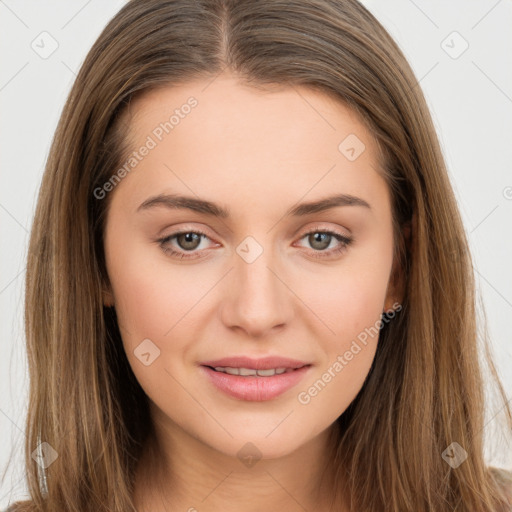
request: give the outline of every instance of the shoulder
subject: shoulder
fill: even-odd
[[[508,501],[512,506],[512,471],[501,468],[493,467],[489,466],[488,468],[489,472]]]
[[[28,500],[24,501],[18,501],[10,504],[7,508],[3,509],[0,509],[0,512],[25,512],[34,511],[35,509],[33,504],[31,500]]]

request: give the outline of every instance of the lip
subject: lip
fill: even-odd
[[[260,402],[275,399],[298,384],[310,370],[311,364],[295,360],[278,357],[268,357],[260,359],[253,359],[245,357],[230,357],[212,361],[208,361],[201,363],[200,369],[215,387],[229,396],[240,400]],[[225,367],[239,367],[256,369],[287,368],[292,368],[293,371],[266,377],[258,376],[246,376],[232,375],[216,371],[212,368],[220,366]]]
[[[227,357],[216,360],[205,361],[200,363],[202,366],[219,367],[250,368],[258,370],[277,368],[287,368],[298,369],[311,363],[278,356],[268,356],[263,358],[255,359],[245,356],[235,356],[233,357]]]

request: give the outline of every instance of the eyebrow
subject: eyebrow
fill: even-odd
[[[230,218],[230,213],[229,209],[207,200],[175,194],[160,194],[147,199],[137,208],[137,212],[151,209],[157,207],[165,207],[171,209],[186,209],[211,216],[221,218]],[[369,203],[363,199],[349,194],[337,194],[312,202],[302,203],[289,209],[284,215],[298,217],[320,212],[337,207],[346,206],[358,206],[371,209]]]

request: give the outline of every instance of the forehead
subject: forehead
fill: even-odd
[[[282,135],[289,138],[307,135],[311,142],[324,139],[328,132],[332,135],[327,142],[332,138],[335,142],[348,130],[352,130],[370,146],[376,143],[367,127],[356,113],[332,93],[309,87],[281,84],[249,85],[230,75],[222,75],[212,79],[197,80],[183,84],[170,86],[162,86],[144,93],[133,101],[125,113],[132,135],[143,136],[160,123],[168,121],[176,114],[172,120],[173,130],[181,124],[181,129],[174,132],[187,130],[182,126],[189,125],[195,129],[200,128],[205,133],[212,130],[221,134],[231,133],[235,139],[240,139],[249,133],[253,135],[264,130],[270,137],[282,128]],[[192,108],[187,107],[192,101],[197,105]],[[189,117],[187,123],[180,122]]]
[[[136,170],[119,186],[137,198],[175,188],[177,192],[193,192],[204,197],[211,195],[221,197],[228,188],[225,204],[236,202],[238,196],[241,206],[263,194],[270,200],[274,191],[281,191],[274,198],[284,197],[286,191],[297,200],[310,191],[317,196],[335,190],[362,195],[375,188],[375,180],[382,180],[378,173],[380,164],[378,147],[372,135],[356,113],[331,95],[305,87],[277,85],[256,88],[243,84],[232,76],[220,76],[209,80],[202,80],[151,90],[135,100],[126,111],[124,121],[128,125],[131,148],[135,151],[150,141],[152,148],[137,164]]]

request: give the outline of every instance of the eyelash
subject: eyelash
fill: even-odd
[[[314,258],[322,259],[331,257],[337,254],[343,253],[354,240],[354,238],[345,236],[333,231],[318,229],[311,229],[303,234],[299,240],[301,240],[311,234],[320,233],[330,235],[336,239],[340,244],[338,247],[328,250],[321,251],[312,249]],[[197,230],[182,230],[160,239],[158,239],[159,245],[163,252],[171,257],[181,259],[195,259],[201,256],[193,256],[198,253],[193,251],[185,252],[177,251],[168,246],[165,245],[173,239],[182,234],[197,234],[209,238],[207,234],[201,230],[195,229]]]

